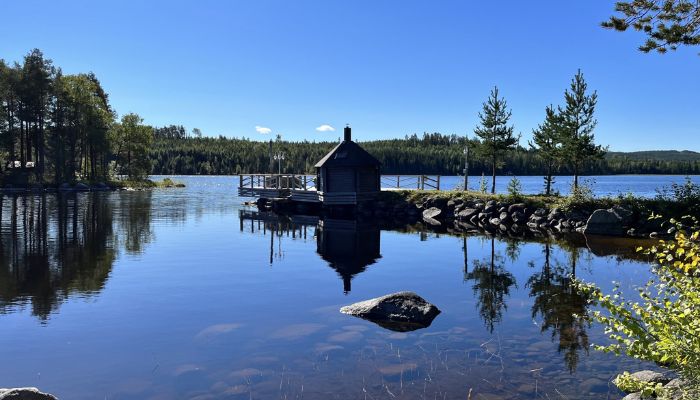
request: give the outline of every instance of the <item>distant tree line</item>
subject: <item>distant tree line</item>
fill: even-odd
[[[632,174],[700,174],[700,154],[691,152],[676,152],[670,151],[627,153],[606,153],[607,149],[595,143],[593,131],[597,123],[594,117],[598,94],[594,91],[590,94],[582,73],[578,71],[564,95],[564,106],[546,106],[544,122],[533,131],[533,138],[526,147],[519,145],[519,136],[514,135],[514,127],[509,124],[511,113],[504,98],[500,97],[497,87],[493,89],[479,114],[479,123],[472,138],[436,133],[413,134],[402,139],[377,140],[362,143],[363,147],[380,160],[384,174],[426,174],[461,175],[465,166],[465,152],[467,148],[475,150],[469,160],[469,174],[492,174],[491,192],[495,192],[495,177],[498,172],[515,175],[544,175],[544,194],[550,194],[556,175],[573,175],[576,190],[579,175]],[[156,141],[150,152],[154,174],[227,174],[277,172],[279,166],[272,158],[272,154],[282,152],[286,155],[281,166],[282,173],[313,173],[315,162],[323,157],[337,143],[329,142],[286,142],[278,136],[275,141],[266,142],[232,138],[202,138],[200,133],[189,138],[184,127],[174,125],[156,129]]]
[[[284,173],[312,173],[316,162],[337,143],[331,142],[287,142],[278,137],[272,141],[203,136],[198,128],[189,132],[181,125],[149,128],[137,114],[127,114],[118,119],[100,82],[93,73],[66,75],[36,48],[25,56],[21,63],[0,62],[0,183],[26,183],[59,184],[64,182],[106,180],[118,174],[139,180],[149,174],[226,174],[276,172],[278,166],[271,156],[274,151],[286,153],[281,168]],[[511,112],[495,87],[480,114],[480,123],[471,138],[437,133],[412,134],[400,139],[375,140],[363,143],[364,147],[381,161],[385,174],[429,174],[458,175],[463,173],[466,146],[473,150],[469,162],[471,174],[544,175],[551,186],[554,175],[602,174],[700,174],[700,154],[691,152],[603,153],[603,149],[593,141],[595,92],[589,95],[582,75],[578,73],[565,93],[563,106],[546,108],[544,121],[533,133],[533,141],[526,146],[520,145],[509,122]]]
[[[0,58],[0,178],[7,183],[20,183],[59,184],[63,182],[107,180],[111,175],[127,175],[131,178],[143,178],[152,170],[147,152],[153,140],[153,129],[142,124],[142,120],[137,114],[126,114],[118,122],[116,112],[111,108],[107,94],[93,73],[66,75],[38,50],[34,49],[24,57],[23,62],[10,64]]]
[[[173,139],[156,138],[149,152],[154,174],[211,175],[223,175],[243,173],[277,173],[277,164],[271,165],[269,154],[269,142],[237,138],[220,137],[212,137]],[[467,144],[472,148],[476,148],[479,141],[460,136],[437,133],[426,133],[422,135],[412,134],[400,139],[390,139],[362,142],[361,145],[382,162],[382,172],[386,174],[426,174],[459,175],[463,173],[465,155],[463,151]],[[635,174],[700,174],[700,153],[667,151],[628,152],[609,152],[601,159],[593,160],[582,167],[579,172],[586,175]],[[273,152],[281,151],[285,153],[285,159],[282,164],[282,173],[314,173],[314,164],[338,143],[337,142],[283,141],[272,141]],[[523,146],[519,146],[504,156],[500,172],[504,174],[523,175],[545,175],[548,170],[547,160],[541,157],[539,151]],[[491,165],[480,157],[470,156],[470,175],[491,174]],[[568,165],[558,165],[555,169],[558,175],[573,175],[573,168]]]

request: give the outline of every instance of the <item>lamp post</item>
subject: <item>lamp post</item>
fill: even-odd
[[[282,162],[285,158],[285,156],[283,152],[277,152],[274,156],[274,160],[278,161],[278,175],[281,175],[281,166]]]
[[[468,144],[464,148],[463,152],[465,156],[464,178],[463,182],[465,192],[466,191],[468,190],[468,169],[469,153],[469,149]]]

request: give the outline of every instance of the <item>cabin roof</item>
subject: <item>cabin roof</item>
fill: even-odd
[[[379,166],[382,164],[377,159],[353,141],[343,141],[316,163],[315,167],[346,167],[369,166]]]

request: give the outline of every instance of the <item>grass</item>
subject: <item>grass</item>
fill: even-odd
[[[130,179],[111,181],[108,184],[113,187],[125,189],[125,188],[138,189],[168,188],[181,188],[186,186],[182,183],[176,182],[169,178],[165,178],[161,181],[155,181],[148,179]]]

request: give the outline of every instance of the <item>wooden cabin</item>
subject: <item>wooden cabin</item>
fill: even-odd
[[[316,165],[318,199],[325,205],[356,205],[362,202],[374,199],[381,190],[380,176],[381,163],[374,157],[352,140],[350,126],[345,126],[344,131],[344,140],[319,161]]]

